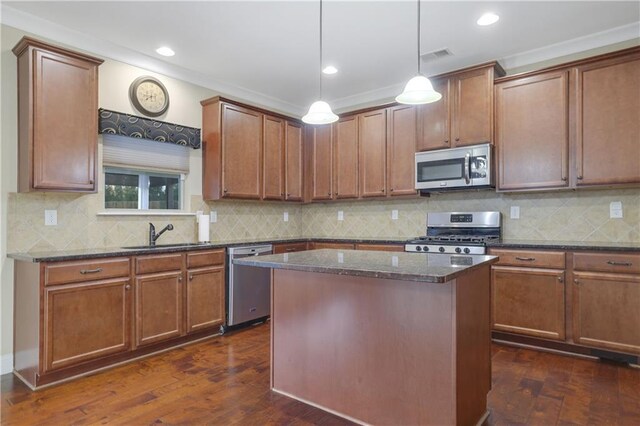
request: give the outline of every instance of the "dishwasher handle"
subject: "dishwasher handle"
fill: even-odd
[[[250,256],[257,256],[263,254],[272,254],[273,249],[272,245],[262,245],[260,246],[255,246],[233,247],[228,249],[228,253],[231,258],[245,257]]]

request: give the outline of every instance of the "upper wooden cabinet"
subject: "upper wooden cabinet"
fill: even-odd
[[[640,49],[634,49],[630,54],[583,65],[576,67],[574,71],[575,80],[576,170],[576,186],[631,184],[640,183]]]
[[[387,191],[386,178],[386,153],[387,131],[387,109],[382,109],[359,114],[359,161],[360,197],[378,197],[386,195]]]
[[[18,129],[19,137],[18,160],[18,188],[19,192],[39,191],[96,192],[96,174],[98,123],[98,67],[103,61],[99,59],[44,43],[25,36],[12,50],[18,58]]]
[[[333,196],[338,199],[343,198],[357,198],[359,186],[358,177],[358,171],[359,167],[358,154],[359,139],[358,134],[358,115],[343,117],[334,124],[334,163]]]
[[[498,181],[498,190],[514,190],[534,188],[563,188],[568,186],[569,119],[569,72],[562,70],[496,84],[496,142],[499,160]]]
[[[492,62],[433,78],[434,88],[442,94],[443,98],[436,102],[420,106],[419,113],[417,150],[422,151],[477,144],[487,142],[493,142],[493,85],[495,76],[504,75],[504,71],[497,62]]]
[[[387,113],[387,184],[389,196],[416,195],[415,184],[415,157],[417,133],[417,128],[416,124],[417,116],[417,108],[413,106],[402,105],[388,108]]]
[[[281,116],[250,107],[218,97],[214,97],[201,102],[203,109],[203,194],[204,200],[217,200],[222,198],[245,199],[302,200],[303,159],[302,128],[300,124]]]
[[[309,151],[311,164],[310,167],[310,196],[311,200],[329,200],[333,198],[332,186],[333,176],[333,128],[330,124],[320,126],[311,126],[309,129]]]

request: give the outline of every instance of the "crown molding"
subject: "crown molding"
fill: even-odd
[[[214,79],[204,74],[171,64],[136,51],[68,28],[21,11],[0,3],[0,23],[73,48],[82,50],[90,54],[111,59],[194,84],[253,104],[257,103],[271,109],[278,110],[290,115],[301,116],[305,113],[304,107],[248,89]]]
[[[500,62],[506,69],[513,69],[566,56],[617,43],[639,38],[640,34],[640,22],[634,23],[591,34],[535,49],[515,54],[501,59]]]

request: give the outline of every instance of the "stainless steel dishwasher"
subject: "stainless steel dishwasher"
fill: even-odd
[[[261,319],[266,319],[270,314],[270,287],[271,269],[234,265],[233,259],[272,254],[272,245],[267,245],[257,245],[228,248],[228,260],[229,270],[227,309],[227,327],[233,326]]]

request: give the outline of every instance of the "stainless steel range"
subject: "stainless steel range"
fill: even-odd
[[[486,242],[500,239],[501,233],[501,217],[500,212],[439,212],[427,214],[427,221],[426,236],[420,237],[405,244],[405,252],[412,252],[445,253],[452,254],[486,254]]]

